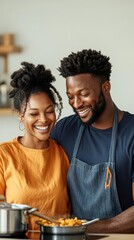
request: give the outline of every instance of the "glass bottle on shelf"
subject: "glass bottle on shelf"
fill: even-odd
[[[10,86],[9,81],[10,83],[10,78],[9,74],[5,73],[6,74],[2,74],[2,76],[0,78],[0,108],[10,108],[11,106],[11,100],[8,95],[10,90]]]

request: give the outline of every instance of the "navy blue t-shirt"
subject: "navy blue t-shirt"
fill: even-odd
[[[132,194],[132,181],[134,181],[134,115],[124,111],[124,115],[118,126],[118,139],[117,139],[115,159],[116,165],[116,177],[118,194],[122,210],[126,209],[133,205]],[[86,163],[92,165],[99,163],[107,162],[108,161],[111,138],[112,128],[107,129],[103,130],[97,129],[89,125],[85,128],[77,154],[77,158]],[[71,115],[60,120],[55,126],[52,132],[51,137],[57,141],[64,149],[71,163],[71,161],[74,147],[77,136],[80,128],[81,122],[77,115]]]

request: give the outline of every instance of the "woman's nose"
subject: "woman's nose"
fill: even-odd
[[[47,117],[46,114],[41,114],[39,120],[43,123],[45,123],[47,121]]]

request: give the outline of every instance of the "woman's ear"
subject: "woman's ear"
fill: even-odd
[[[19,121],[22,122],[23,122],[23,115],[19,112],[17,113]]]
[[[19,130],[24,131],[25,127],[24,128],[23,118],[24,118],[22,114],[19,113],[18,115],[19,123]]]

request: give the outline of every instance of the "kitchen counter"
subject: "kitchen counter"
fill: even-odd
[[[21,236],[16,238],[17,237],[11,238],[6,238],[0,237],[0,239],[5,240],[20,240],[24,239],[39,240],[101,240],[99,239],[104,240],[134,240],[134,234],[89,234],[85,235],[81,234],[77,235],[58,235],[44,234],[40,234],[40,232],[28,231],[30,232],[27,232],[26,236],[22,237]]]

